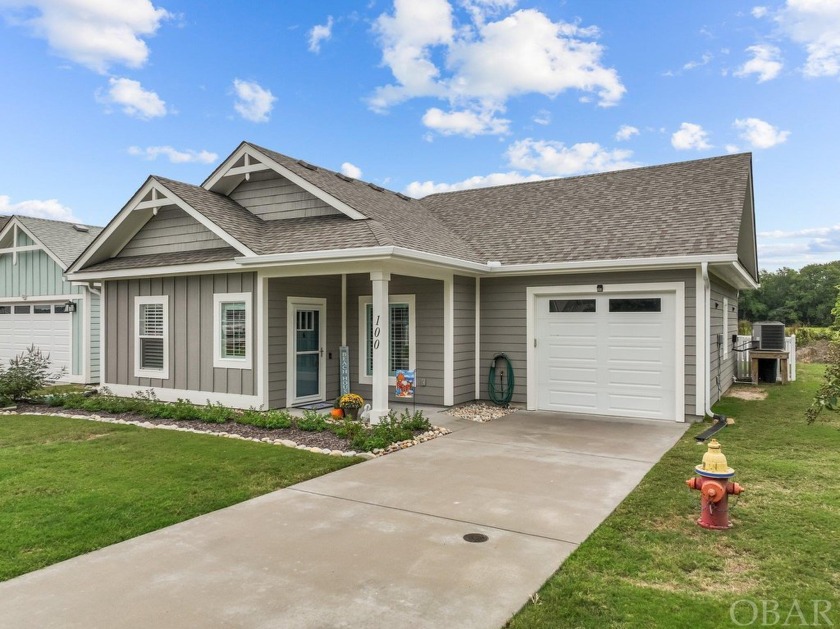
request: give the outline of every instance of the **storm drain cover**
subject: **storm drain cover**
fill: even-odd
[[[465,541],[473,543],[480,543],[488,541],[488,536],[484,534],[478,533],[469,533],[463,536],[463,538]]]

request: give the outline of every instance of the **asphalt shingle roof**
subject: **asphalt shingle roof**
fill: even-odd
[[[748,190],[751,159],[749,153],[563,179],[557,179],[432,195],[421,202],[444,223],[451,232],[472,245],[480,254],[481,261],[498,260],[505,264],[515,264],[657,257],[700,254],[736,253],[744,200]]]
[[[87,232],[77,230],[72,223],[67,222],[22,216],[15,217],[47,248],[68,268],[102,230],[102,227],[88,226],[82,226],[87,228]]]
[[[211,249],[131,256],[112,258],[85,268],[86,272],[123,270],[130,269],[177,265],[227,261],[242,255],[239,251],[231,246]]]

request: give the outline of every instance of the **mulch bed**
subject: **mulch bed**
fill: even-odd
[[[171,419],[155,419],[134,413],[124,413],[118,414],[71,409],[30,404],[18,404],[17,412],[50,413],[64,413],[76,415],[92,416],[129,421],[141,422],[157,425],[165,424],[205,432],[228,433],[250,438],[288,439],[298,444],[325,449],[347,451],[352,449],[348,440],[340,438],[330,431],[316,432],[300,430],[296,428],[280,429],[265,429],[230,421],[225,423],[213,423],[198,421],[182,421]]]

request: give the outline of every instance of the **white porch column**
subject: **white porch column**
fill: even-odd
[[[389,289],[390,273],[382,271],[371,272],[372,292],[372,341],[373,345],[372,368],[372,397],[370,419],[371,423],[379,423],[380,418],[388,414],[389,368]]]

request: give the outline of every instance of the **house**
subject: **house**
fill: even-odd
[[[236,407],[280,408],[333,399],[340,391],[340,356],[346,355],[351,389],[370,400],[375,419],[392,403],[395,370],[416,369],[418,404],[451,405],[488,397],[488,368],[495,355],[504,352],[511,361],[516,379],[512,403],[530,409],[682,421],[700,417],[732,382],[738,292],[757,286],[751,155],[742,154],[593,175],[431,195],[419,200],[244,142],[199,186],[151,175],[69,270],[69,280],[102,284],[102,381],[118,395],[153,389],[159,398],[219,402]]]
[[[99,381],[99,291],[91,285],[73,285],[63,277],[64,272],[95,238],[101,228],[58,221],[20,216],[0,217],[0,362],[6,366],[9,360],[33,345],[49,355],[54,370],[64,370],[61,382],[91,383]]]

